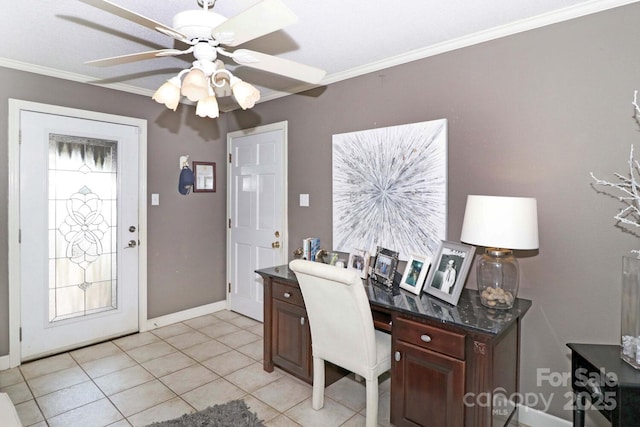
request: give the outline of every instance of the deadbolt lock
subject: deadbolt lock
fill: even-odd
[[[275,231],[274,235],[275,235],[276,238],[279,238],[280,237],[280,233],[279,231]]]

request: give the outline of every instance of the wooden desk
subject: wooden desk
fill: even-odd
[[[640,425],[640,371],[636,370],[620,358],[620,347],[615,345],[579,344],[571,343],[566,345],[572,350],[572,387],[574,392],[573,427],[584,427],[586,403],[590,402],[593,407],[598,410],[616,427]]]
[[[395,426],[474,427],[517,425],[517,412],[513,404],[494,405],[494,395],[511,396],[519,391],[520,320],[532,305],[530,300],[517,299],[511,311],[489,310],[482,305],[476,290],[464,290],[456,307],[424,294],[419,297],[396,287],[389,288],[365,281],[364,285],[368,295],[376,328],[391,332],[393,357],[391,373],[391,421]],[[277,366],[308,382],[312,380],[311,338],[304,302],[294,273],[285,265],[256,271],[264,278],[264,369],[270,373]]]

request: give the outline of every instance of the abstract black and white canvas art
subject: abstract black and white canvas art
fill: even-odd
[[[332,141],[333,171],[333,250],[350,253],[354,248],[361,248],[374,254],[377,245],[399,251],[401,260],[407,260],[412,252],[432,256],[446,236],[447,176],[447,119],[424,122],[334,135]]]

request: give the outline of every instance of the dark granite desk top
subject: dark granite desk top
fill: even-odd
[[[451,324],[463,328],[498,335],[529,310],[532,304],[530,300],[517,298],[512,308],[508,310],[489,309],[481,304],[478,291],[469,289],[463,289],[456,307],[423,292],[420,296],[413,294],[402,289],[396,283],[390,288],[368,280],[364,284],[371,305],[380,307],[391,311],[402,312],[412,315]],[[282,281],[297,284],[297,278],[287,265],[283,265],[255,271],[262,276],[269,276]]]

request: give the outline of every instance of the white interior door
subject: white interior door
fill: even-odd
[[[261,321],[263,320],[263,288],[262,279],[255,273],[256,269],[280,265],[286,262],[287,244],[286,228],[287,202],[286,180],[287,122],[281,122],[270,125],[229,133],[227,138],[230,161],[228,172],[228,205],[229,215],[228,252],[228,279],[230,286],[228,297],[229,309]]]
[[[139,228],[138,195],[140,128],[135,126],[35,111],[20,110],[20,255],[21,325],[22,329],[21,360],[27,360],[92,343],[138,330],[138,300]]]

